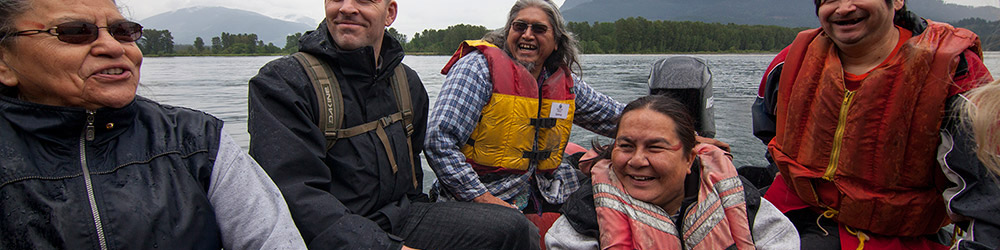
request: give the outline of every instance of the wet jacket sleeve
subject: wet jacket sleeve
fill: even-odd
[[[942,141],[938,149],[938,161],[944,173],[954,186],[946,189],[943,194],[951,220],[958,226],[966,230],[965,237],[954,245],[958,249],[995,249],[1000,247],[1000,214],[1000,200],[995,198],[1000,196],[1000,185],[975,154],[976,145],[971,130],[966,123],[961,120],[960,107],[969,100],[961,95],[955,95],[949,99],[946,118],[942,125],[941,133]],[[968,89],[980,82],[987,82],[991,80],[990,74],[976,54],[965,53],[966,68],[960,65],[955,81],[960,90]]]
[[[788,47],[785,47],[772,61],[767,69],[759,86],[758,95],[751,107],[753,127],[753,134],[766,145],[775,136],[776,130],[776,107],[778,91],[778,85],[785,58],[788,52]]]
[[[220,148],[213,168],[209,189],[207,195],[215,211],[217,221],[221,230],[224,249],[305,249],[306,247],[291,217],[281,193],[268,176],[253,159],[240,148],[226,132],[220,137]]]
[[[325,139],[315,122],[317,108],[312,103],[316,102],[315,94],[303,68],[292,57],[284,57],[266,64],[249,83],[249,112],[248,129],[251,137],[250,153],[270,176],[286,199],[293,219],[310,249],[400,249],[402,240],[382,230],[377,223],[363,216],[354,214],[329,191],[331,180],[331,171],[325,162],[326,154]]]

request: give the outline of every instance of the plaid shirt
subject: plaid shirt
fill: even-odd
[[[546,201],[553,204],[562,204],[570,194],[579,188],[579,171],[565,162],[560,165],[551,176],[535,175],[536,166],[530,166],[527,172],[521,175],[511,174],[489,182],[482,182],[459,149],[466,143],[479,121],[483,107],[487,104],[492,94],[492,84],[488,65],[485,56],[476,51],[460,59],[450,71],[445,80],[429,120],[424,152],[430,166],[438,176],[437,180],[432,186],[432,193],[437,193],[440,200],[454,200],[469,201],[488,192],[501,199],[510,202],[523,209],[530,191],[530,177],[535,176],[538,189]],[[616,125],[614,121],[623,109],[624,105],[593,89],[573,74],[576,109],[574,115],[574,124],[604,136],[611,136]],[[538,82],[542,82],[550,76],[551,72],[543,71]]]

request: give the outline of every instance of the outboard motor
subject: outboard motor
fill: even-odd
[[[704,59],[686,56],[675,56],[658,60],[653,65],[649,79],[650,94],[659,95],[665,95],[675,99],[688,107],[688,112],[695,120],[695,127],[698,134],[703,137],[714,138],[716,131],[714,119],[714,101],[712,79],[712,74]]]

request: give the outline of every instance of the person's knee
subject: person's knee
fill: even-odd
[[[494,223],[482,225],[490,228],[491,232],[497,234],[494,237],[502,242],[498,242],[502,249],[538,249],[540,240],[539,229],[519,211],[507,208],[502,208],[497,211],[491,216]]]
[[[538,233],[538,228],[519,211],[505,208],[498,212],[495,217],[498,220],[503,222],[498,224],[496,229],[512,236],[532,234],[537,235]]]

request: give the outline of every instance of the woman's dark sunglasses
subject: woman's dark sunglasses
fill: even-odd
[[[105,29],[117,40],[121,42],[134,42],[141,38],[143,27],[138,23],[127,21],[113,23],[105,27],[99,27],[94,24],[76,21],[60,24],[46,30],[29,30],[19,31],[13,34],[15,36],[25,36],[45,33],[51,35],[55,36],[61,41],[72,44],[85,44],[93,42],[98,38],[100,29]]]
[[[547,25],[541,24],[530,24],[520,21],[515,21],[510,24],[514,31],[521,33],[523,33],[530,28],[533,34],[544,34],[548,29]]]

